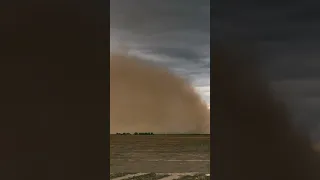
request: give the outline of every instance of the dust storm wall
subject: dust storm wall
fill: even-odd
[[[203,102],[201,98],[187,82],[181,78],[176,76],[167,70],[145,62],[136,58],[116,54],[118,55],[111,55],[110,70],[110,133],[123,132],[144,132],[167,133],[209,133],[210,129],[210,113],[207,107],[207,104]]]

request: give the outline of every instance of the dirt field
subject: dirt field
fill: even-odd
[[[140,172],[150,173],[148,172],[167,173],[191,172],[204,173],[210,173],[210,135],[152,135],[148,136],[140,135],[111,135],[110,140],[110,173],[131,172],[137,173]]]
[[[209,180],[210,178],[210,174],[192,173],[114,173],[110,174],[110,179],[113,180]]]

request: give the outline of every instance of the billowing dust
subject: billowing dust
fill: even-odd
[[[125,132],[143,132],[166,133],[209,133],[210,129],[210,113],[206,104],[202,101],[200,97],[188,83],[184,80],[165,69],[151,64],[133,57],[116,54],[112,54],[110,62],[110,133]]]
[[[293,127],[290,115],[281,101],[281,99],[275,99],[272,90],[268,87],[267,80],[262,76],[256,54],[258,50],[252,47],[246,47],[242,44],[236,44],[229,45],[216,43],[213,52],[212,78],[213,86],[211,96],[212,98],[213,122],[211,131],[213,139],[213,144],[211,154],[212,158],[211,165],[215,179],[232,180],[236,179],[241,180],[255,180],[262,179],[285,180],[303,180],[320,179],[319,175],[320,163],[320,158],[313,150],[310,142],[307,136],[301,134]]]

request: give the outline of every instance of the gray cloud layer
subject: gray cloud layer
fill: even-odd
[[[320,74],[320,55],[319,51],[320,43],[320,37],[317,32],[320,32],[320,25],[319,2],[310,0],[304,1],[252,1],[248,0],[238,1],[229,0],[225,1],[217,1],[213,2],[216,17],[212,26],[218,37],[222,37],[228,39],[238,39],[255,43],[260,52],[261,65],[265,71],[265,75],[269,78],[270,84],[278,94],[284,97],[291,110],[292,115],[295,120],[310,130],[313,137],[320,139],[320,117],[319,110],[320,104],[319,100],[320,96],[319,90]]]
[[[210,63],[209,41],[210,33],[210,14],[209,0],[177,0],[173,1],[169,0],[111,0],[111,46],[113,52],[124,46],[130,55],[153,61],[160,65],[167,67],[172,70],[177,74],[191,81],[205,100],[209,103]]]

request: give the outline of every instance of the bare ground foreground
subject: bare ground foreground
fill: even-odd
[[[111,173],[110,175],[110,179],[113,180],[209,180],[210,178],[210,174],[196,173]]]
[[[130,172],[134,173],[143,172],[148,173],[152,172],[157,173],[176,173],[185,172],[208,173],[210,172],[210,135],[110,135],[110,173]]]

